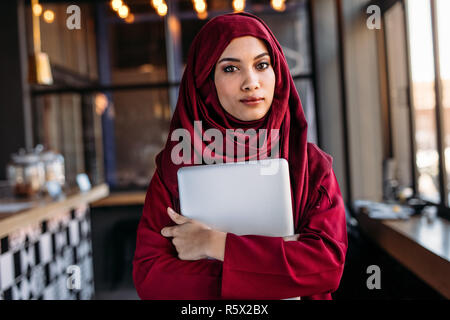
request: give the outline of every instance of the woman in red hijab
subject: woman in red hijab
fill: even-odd
[[[344,203],[332,167],[332,158],[313,144],[307,142],[307,125],[300,100],[280,45],[268,27],[260,18],[248,13],[232,13],[213,18],[200,31],[191,45],[186,68],[182,78],[177,105],[171,122],[169,135],[165,147],[156,157],[157,168],[148,187],[143,213],[138,227],[136,248],[133,264],[133,281],[141,299],[282,299],[300,296],[304,299],[331,299],[331,293],[337,289],[342,275],[347,247],[347,238]],[[216,129],[223,133],[226,141],[226,129],[279,130],[277,157],[285,158],[289,164],[294,220],[296,236],[283,238],[254,235],[241,236],[212,229],[199,222],[180,215],[177,179],[177,171],[181,166],[211,163],[209,157],[222,157],[224,162],[229,162],[228,155],[217,152],[206,153],[207,144],[202,137],[205,130]],[[178,142],[173,140],[172,132],[181,128],[188,131],[193,138],[196,134],[199,139],[191,139],[191,163],[173,162],[173,151]],[[234,161],[254,160],[255,151],[235,156]],[[255,150],[250,140],[245,146],[246,151]],[[202,121],[201,133],[194,125],[194,121]]]

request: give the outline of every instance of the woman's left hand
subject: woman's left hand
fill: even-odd
[[[212,229],[208,226],[196,220],[185,217],[177,213],[169,207],[167,211],[169,216],[177,225],[169,227],[166,227],[161,230],[161,234],[165,237],[173,237],[172,242],[177,250],[179,259],[184,260],[197,260],[207,258],[211,236]]]

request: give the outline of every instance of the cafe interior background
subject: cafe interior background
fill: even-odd
[[[450,0],[394,0],[378,1],[356,0],[192,0],[38,1],[2,1],[0,25],[0,240],[0,299],[138,299],[131,276],[137,225],[142,212],[146,189],[155,168],[154,159],[165,143],[189,47],[195,35],[208,20],[220,14],[243,10],[258,15],[268,24],[281,44],[303,104],[309,125],[308,138],[334,157],[334,167],[346,204],[349,245],[344,272],[339,289],[333,295],[333,299],[448,299],[450,295],[450,224],[449,219],[450,127],[450,22],[445,13],[450,12]]]

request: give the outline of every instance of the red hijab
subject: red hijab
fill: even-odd
[[[195,164],[194,158],[202,154],[204,149],[210,142],[203,142],[202,137],[205,130],[212,128],[220,130],[226,139],[225,130],[241,128],[245,130],[252,128],[256,130],[261,129],[279,129],[280,145],[278,157],[287,159],[289,164],[294,217],[294,224],[299,227],[298,221],[307,208],[312,192],[317,189],[321,180],[331,169],[331,158],[312,144],[307,143],[307,124],[300,99],[280,45],[267,25],[257,16],[243,12],[227,14],[214,18],[205,24],[195,38],[189,50],[187,64],[181,82],[177,104],[172,119],[168,138],[165,147],[156,157],[157,171],[171,195],[174,207],[179,210],[177,171],[182,166]],[[273,101],[269,112],[261,119],[253,121],[242,121],[229,114],[220,104],[211,74],[221,54],[233,39],[241,36],[253,36],[264,41],[267,47],[276,79]],[[172,148],[180,142],[171,140],[172,132],[179,127],[189,131],[191,136],[200,135],[197,141],[202,141],[194,146],[194,139],[191,139],[191,164],[174,164],[171,158]],[[202,121],[202,133],[194,131],[194,121]],[[253,160],[247,154],[234,161]],[[245,149],[251,148],[252,144],[249,142]],[[223,162],[231,161],[224,156]]]

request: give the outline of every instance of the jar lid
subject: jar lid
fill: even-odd
[[[34,163],[39,161],[39,156],[32,154],[28,153],[30,154],[14,154],[11,156],[13,161],[18,164],[29,164]]]
[[[51,151],[45,151],[47,152],[43,152],[39,155],[41,159],[41,160],[46,161],[51,161],[55,159],[56,157],[55,153]]]

